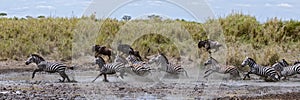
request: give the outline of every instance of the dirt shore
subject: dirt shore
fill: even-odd
[[[182,76],[178,78],[163,78],[164,73],[152,73],[152,76],[146,77],[140,77],[128,75],[123,79],[116,78],[115,76],[109,76],[110,82],[103,82],[101,77],[93,83],[91,82],[99,72],[97,70],[97,66],[91,64],[84,68],[78,68],[74,70],[68,70],[67,72],[71,79],[78,82],[70,82],[62,83],[57,80],[61,78],[58,74],[38,73],[34,79],[31,79],[32,72],[36,67],[33,65],[24,66],[24,62],[14,61],[7,61],[3,62],[0,62],[1,67],[0,70],[1,74],[0,75],[0,99],[298,99],[300,96],[300,88],[299,79],[294,78],[287,81],[273,82],[265,82],[257,78],[250,80],[227,80],[223,78],[227,76],[216,74],[208,79],[201,78],[203,72],[200,69],[192,68],[187,69],[189,77]]]

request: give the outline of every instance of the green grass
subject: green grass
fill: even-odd
[[[158,51],[163,52],[172,57],[178,57],[182,55],[190,56],[185,54],[187,52],[194,52],[191,54],[198,53],[197,45],[197,41],[209,38],[218,40],[226,45],[227,52],[226,50],[227,57],[225,61],[229,64],[238,66],[245,57],[248,56],[254,58],[259,64],[268,65],[279,59],[284,58],[289,61],[293,61],[299,59],[300,37],[300,22],[296,20],[283,21],[277,18],[271,18],[264,23],[258,22],[254,16],[246,15],[239,13],[234,13],[222,18],[214,19],[210,19],[203,23],[189,22],[182,20],[172,20],[168,19],[164,20],[156,19],[143,19],[126,21],[122,21],[114,19],[95,19],[95,16],[76,18],[42,18],[36,19],[0,18],[0,59],[8,59],[23,60],[31,53],[36,53],[56,59],[69,59],[84,55],[91,55],[91,46],[94,44],[99,44],[114,48],[116,43],[122,39],[122,42],[132,44],[135,49],[141,51],[142,55],[146,54],[147,49],[151,48],[150,54],[156,54]]]

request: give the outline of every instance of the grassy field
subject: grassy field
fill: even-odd
[[[31,53],[37,53],[53,59],[64,60],[69,60],[73,57],[85,55],[91,55],[91,48],[93,44],[105,45],[109,47],[115,47],[117,42],[132,44],[135,49],[141,51],[142,55],[146,53],[147,49],[151,48],[150,54],[156,53],[158,50],[163,52],[172,57],[178,57],[188,52],[197,53],[197,55],[206,55],[200,59],[206,59],[207,54],[203,54],[203,50],[197,50],[197,41],[209,38],[217,40],[226,45],[223,49],[226,56],[225,63],[233,65],[239,65],[243,59],[247,56],[254,58],[259,64],[268,65],[275,62],[276,60],[284,58],[291,62],[299,59],[300,55],[300,22],[296,20],[283,21],[277,18],[271,18],[263,23],[258,22],[254,16],[246,15],[238,13],[234,13],[223,18],[210,19],[203,23],[191,22],[180,20],[161,19],[157,18],[149,19],[142,19],[126,21],[113,19],[96,19],[95,16],[76,18],[35,18],[29,19],[7,18],[0,18],[0,52],[0,60],[12,59],[17,60],[24,60]]]

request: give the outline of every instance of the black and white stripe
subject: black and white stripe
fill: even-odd
[[[247,76],[249,78],[250,78],[249,74],[255,74],[259,76],[265,77],[266,80],[269,80],[270,77],[272,81],[279,81],[280,77],[279,76],[275,70],[274,68],[270,67],[264,67],[256,63],[252,58],[246,57],[244,61],[242,63],[242,67],[247,66],[245,65],[249,65],[250,69],[249,73],[248,71],[247,73],[244,77],[245,80]]]
[[[161,53],[156,56],[150,59],[149,61],[150,65],[151,63],[155,63],[159,66],[160,66],[159,70],[167,72],[167,73],[177,75],[181,73],[185,73],[185,74],[188,78],[188,75],[186,71],[187,70],[183,70],[185,69],[180,66],[182,65],[177,65],[170,63],[169,62],[165,55]]]
[[[144,62],[134,55],[132,55],[130,54],[126,59],[128,62],[133,64],[146,63]]]
[[[149,74],[150,72],[151,74],[151,69],[149,64],[143,61],[142,61],[137,57],[131,54],[125,59],[129,62],[129,66],[128,68],[135,74],[139,76],[145,76]]]
[[[294,65],[289,66],[289,65],[283,58],[282,60],[276,63],[271,67],[274,67],[278,71],[281,77],[283,77],[283,79],[285,79],[290,76],[297,75],[295,74],[300,74],[300,63],[296,61],[294,64]]]
[[[93,82],[102,75],[104,75],[104,79],[103,80],[104,82],[108,82],[107,78],[107,74],[108,75],[116,74],[117,72],[121,74],[119,75],[121,78],[125,78],[123,77],[125,72],[124,67],[125,69],[125,64],[120,62],[116,62],[107,64],[106,65],[104,59],[101,57],[97,57],[96,60],[96,65],[97,63],[100,69],[100,74],[91,82]]]
[[[128,73],[133,74],[140,76],[146,76],[150,74],[151,74],[151,69],[147,64],[143,64],[140,63],[136,64],[129,64],[129,67],[126,67],[130,69],[129,71],[125,71]],[[132,70],[133,73],[131,73]]]
[[[25,64],[28,65],[31,63],[36,63],[36,64],[38,68],[39,69],[35,69],[32,75],[32,78],[34,78],[36,72],[39,72],[44,71],[49,73],[53,73],[58,72],[63,79],[59,81],[64,82],[64,81],[66,78],[69,83],[70,81],[70,80],[66,73],[65,72],[65,68],[66,70],[67,66],[63,64],[54,62],[49,62],[45,61],[42,57],[36,54],[31,54],[29,58],[26,60]]]
[[[283,79],[285,79],[290,76],[297,75],[295,74],[300,74],[300,63],[290,66],[286,67],[283,67],[283,70],[281,72],[281,76],[285,78]]]
[[[217,60],[212,57],[210,57],[204,64],[205,66],[210,65],[211,65],[211,68],[206,71],[205,72],[204,78],[209,76],[211,74],[215,72],[223,74],[228,74],[229,72],[230,76],[230,79],[236,79],[240,78],[240,75],[238,69],[234,66],[220,65]]]
[[[272,66],[277,72],[280,76],[282,76],[281,73],[282,70],[283,72],[283,68],[289,66],[288,62],[284,59],[280,60],[282,61],[279,61],[272,65]]]

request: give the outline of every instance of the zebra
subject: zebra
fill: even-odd
[[[140,55],[139,51],[135,50],[134,50],[131,48],[130,52],[129,50],[129,55],[133,55],[138,58],[138,60],[142,61],[143,60],[141,56]]]
[[[223,45],[218,42],[213,40],[207,39],[205,40],[200,40],[198,43],[198,48],[200,48],[204,47],[206,50],[207,51],[210,53],[212,52],[209,50],[214,49],[215,49],[214,53],[215,52],[219,50],[219,46],[220,47]]]
[[[211,68],[205,71],[206,76],[205,74],[204,78],[208,77],[211,74],[215,72],[223,74],[228,74],[229,72],[230,76],[230,79],[235,79],[240,78],[240,75],[238,69],[234,66],[220,65],[218,61],[212,57],[210,57],[204,64],[204,66],[211,65],[214,67],[212,68]]]
[[[261,76],[265,78],[265,80],[269,80],[267,79],[271,78],[270,82],[271,81],[279,81],[280,77],[277,73],[274,68],[270,67],[264,67],[256,63],[252,58],[246,57],[242,63],[241,66],[243,67],[247,65],[249,65],[250,69],[250,71],[248,71],[245,75],[243,79],[244,81],[246,78],[246,77],[250,78],[249,74],[255,74],[259,76]]]
[[[271,66],[271,67],[275,69],[279,75],[279,76],[283,76],[281,74],[281,71],[283,71],[283,68],[289,66],[289,64],[285,59],[281,59],[283,60],[277,62]]]
[[[118,62],[126,64],[128,64],[128,60],[127,62],[126,58],[124,58],[124,57],[117,54],[115,57],[114,61],[115,63]]]
[[[300,63],[300,61],[295,61],[294,64],[295,65]]]
[[[138,63],[134,64],[129,64],[129,66],[125,68],[129,69],[131,70],[126,70],[127,73],[134,74],[140,76],[146,76],[150,74],[151,74],[151,70],[153,70],[149,67],[148,66],[150,65],[140,64],[142,63]],[[132,72],[134,73],[131,73]]]
[[[158,69],[158,70],[167,72],[168,73],[173,75],[177,75],[181,73],[185,73],[186,76],[189,77],[186,70],[185,69],[180,66],[182,65],[177,65],[170,63],[169,62],[167,58],[164,54],[160,53],[158,54],[152,58],[150,59],[148,63],[150,64],[155,63],[159,66],[161,67],[159,68]]]
[[[109,82],[107,78],[107,74],[108,75],[116,74],[118,72],[121,74],[119,75],[122,79],[125,77],[123,77],[125,73],[125,64],[120,62],[117,62],[106,64],[103,58],[101,57],[97,57],[96,60],[96,65],[97,63],[100,69],[100,74],[91,82],[93,82],[102,75],[104,75],[104,77],[103,81],[105,82]]]
[[[283,60],[276,63],[271,67],[274,67],[278,71],[281,77],[283,77],[283,79],[284,81],[287,77],[292,76],[296,74],[300,74],[300,64],[297,60],[294,64],[294,65],[289,66],[287,62],[283,59]]]
[[[131,54],[127,56],[126,60],[130,63],[135,64],[140,63],[144,63],[144,62],[134,55]]]
[[[151,70],[153,69],[151,69],[149,64],[146,62],[142,61],[137,57],[131,54],[126,58],[127,62],[129,62],[129,67],[126,67],[132,70],[130,71],[133,71],[136,75],[141,76],[145,76],[149,74],[150,72],[151,74]]]
[[[61,80],[59,79],[60,82],[64,82],[66,78],[69,83],[70,81],[70,80],[66,73],[65,72],[66,68],[72,69],[73,71],[74,67],[68,67],[65,65],[60,63],[52,62],[45,61],[45,59],[39,55],[37,54],[30,54],[29,58],[26,60],[25,64],[28,65],[31,63],[35,63],[37,65],[38,69],[35,69],[32,75],[32,80],[35,76],[35,73],[38,72],[44,71],[50,73],[54,73],[56,72],[60,74],[60,75],[63,79]]]

